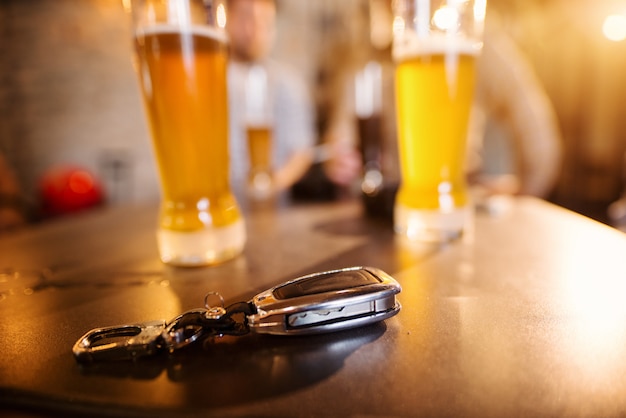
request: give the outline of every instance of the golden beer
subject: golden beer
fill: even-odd
[[[251,173],[259,172],[271,172],[271,158],[272,132],[271,128],[264,126],[247,126],[247,133],[248,145]]]
[[[227,47],[224,36],[208,27],[193,26],[182,29],[164,24],[145,29],[135,40],[139,77],[159,168],[163,197],[160,216],[159,245],[163,262],[186,265],[216,263],[232,257],[242,250],[245,240],[245,228],[238,206],[230,188],[229,178],[227,84],[226,79]]]
[[[467,129],[475,82],[475,53],[470,49],[451,49],[437,51],[431,48],[426,51],[406,54],[396,59],[396,101],[400,164],[402,180],[397,196],[394,214],[396,231],[411,238],[437,241],[458,236],[463,230],[468,202],[467,189],[465,181],[465,168]]]
[[[272,136],[272,130],[269,126],[257,125],[249,125],[246,129],[248,144],[249,159],[250,167],[248,184],[250,197],[257,200],[264,200],[270,197],[272,193],[272,167],[271,158]]]

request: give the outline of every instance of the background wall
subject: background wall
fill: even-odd
[[[27,193],[35,196],[38,179],[47,169],[64,164],[75,164],[88,168],[105,180],[112,201],[156,199],[158,195],[156,172],[131,57],[130,20],[119,1],[107,0],[33,0],[25,2],[13,0],[0,2],[0,146],[14,166]]]
[[[553,196],[554,202],[605,221],[607,205],[621,196],[624,186],[624,155],[626,143],[626,40],[611,41],[602,33],[605,18],[611,14],[626,17],[626,0],[490,0],[490,7],[504,17],[507,30],[527,54],[554,105],[559,121],[564,143],[564,158],[561,177]],[[626,23],[622,20],[623,30],[626,31]]]

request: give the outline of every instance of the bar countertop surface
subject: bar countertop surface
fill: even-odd
[[[270,210],[251,210],[245,213],[249,238],[243,256],[214,267],[187,269],[168,267],[159,262],[155,241],[156,207],[140,206],[103,209],[35,226],[0,238],[0,414],[35,416],[62,414],[117,416],[249,416],[284,417],[533,416],[604,417],[626,415],[626,249],[626,234],[535,198],[502,199],[488,211],[477,211],[473,228],[461,239],[441,247],[411,246],[394,235],[388,222],[366,218],[358,201],[291,205]],[[85,332],[96,327],[171,318],[186,310],[203,306],[205,292],[220,291],[227,303],[249,300],[254,294],[289,279],[313,272],[358,265],[375,266],[394,276],[402,286],[400,314],[379,324],[326,335],[294,337],[252,335],[216,338],[173,354],[135,361],[78,366],[72,355],[72,345]]]

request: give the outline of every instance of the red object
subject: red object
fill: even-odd
[[[46,216],[53,216],[71,213],[97,206],[103,203],[103,189],[99,180],[90,172],[84,168],[69,166],[62,166],[47,171],[42,177],[40,183],[40,195],[43,211]]]

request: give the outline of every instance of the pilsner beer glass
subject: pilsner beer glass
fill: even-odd
[[[465,178],[465,166],[468,123],[475,82],[475,61],[482,47],[482,34],[487,0],[394,0],[393,57],[396,67],[396,103],[401,182],[394,206],[394,228],[397,233],[415,241],[444,242],[460,236],[472,215]]]
[[[226,22],[226,11],[224,2],[208,0],[131,0],[137,71],[158,164],[162,194],[157,240],[162,261],[169,264],[186,266],[214,264],[232,258],[242,251],[246,239],[244,222],[229,182],[227,82],[227,39],[224,29]]]
[[[248,69],[245,87],[245,119],[250,169],[248,176],[248,188],[249,196],[255,200],[265,200],[271,197],[273,188],[272,173],[272,147],[273,127],[272,100],[267,71],[262,65],[254,64]]]

